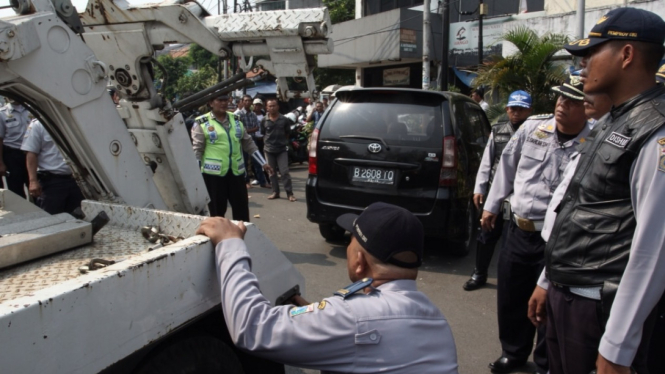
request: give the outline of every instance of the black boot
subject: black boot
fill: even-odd
[[[487,274],[479,274],[476,269],[474,272],[472,276],[463,286],[464,290],[469,291],[475,290],[481,287],[487,283]]]

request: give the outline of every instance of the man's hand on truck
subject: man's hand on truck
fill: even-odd
[[[205,219],[197,230],[195,234],[208,236],[215,247],[220,242],[227,239],[236,238],[244,239],[244,235],[247,229],[242,221],[239,221],[237,225],[225,218],[221,217],[211,217]]]

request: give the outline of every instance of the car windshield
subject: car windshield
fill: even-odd
[[[441,106],[443,98],[437,95],[427,95],[410,92],[398,91],[377,92],[373,91],[360,91],[339,97],[324,123],[321,130],[322,138],[347,138],[351,136],[373,138],[379,138],[392,145],[425,146],[440,146],[442,129],[442,113]]]

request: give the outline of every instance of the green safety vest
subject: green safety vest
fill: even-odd
[[[233,113],[227,111],[227,117],[229,120],[229,132],[209,113],[195,119],[200,125],[205,136],[205,147],[201,162],[201,170],[203,173],[220,176],[224,176],[228,173],[230,165],[234,176],[242,175],[245,171],[241,140],[244,133],[244,129],[241,121],[236,121]]]

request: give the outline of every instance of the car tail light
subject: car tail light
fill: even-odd
[[[456,140],[455,136],[448,136],[443,138],[443,151],[442,164],[440,173],[439,186],[452,186],[457,184],[457,153]]]
[[[308,161],[309,169],[309,174],[317,175],[317,154],[316,156],[317,149],[317,145],[319,133],[319,129],[314,129],[310,139],[309,148],[309,163]]]

